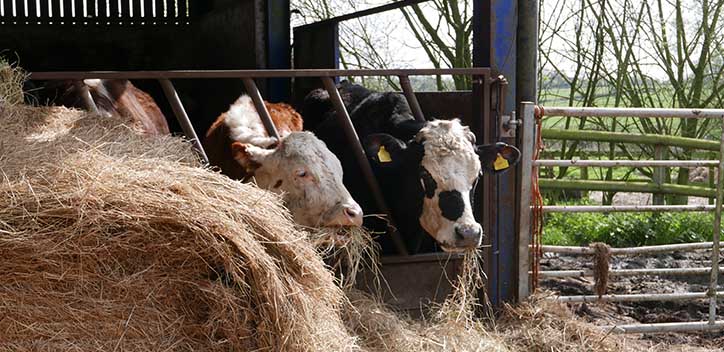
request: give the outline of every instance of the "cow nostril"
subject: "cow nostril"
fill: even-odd
[[[480,237],[481,233],[481,228],[478,226],[459,226],[455,228],[455,232],[457,239],[461,240],[472,239],[476,239]]]
[[[361,226],[363,221],[362,218],[362,209],[355,204],[350,205],[344,205],[342,211],[344,215],[344,219],[339,220],[341,225],[346,226]]]
[[[465,237],[463,232],[460,227],[455,227],[455,231],[456,239],[459,240],[464,240]]]
[[[356,209],[352,207],[345,207],[344,211],[347,216],[351,218],[355,218],[359,216],[360,212]]]

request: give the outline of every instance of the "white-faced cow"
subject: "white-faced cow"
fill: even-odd
[[[48,100],[56,104],[88,110],[92,110],[84,99],[79,88],[83,85],[87,87],[99,113],[105,116],[122,116],[130,118],[132,124],[146,134],[151,135],[162,135],[169,134],[169,128],[165,117],[151,96],[136,87],[129,80],[111,79],[87,79],[80,82],[70,81],[48,82],[45,86],[45,94],[49,96]]]
[[[314,227],[360,226],[362,222],[362,210],[344,186],[342,180],[343,171],[340,162],[315,135],[309,132],[302,132],[302,120],[300,115],[288,105],[281,103],[265,103],[280,136],[280,140],[269,137],[249,96],[242,96],[231,106],[229,110],[220,116],[207,132],[204,145],[211,164],[219,166],[223,173],[233,178],[245,180],[253,178],[260,187],[282,195],[285,204],[292,214],[296,222],[302,225]]]
[[[502,143],[487,145],[476,145],[475,135],[458,120],[436,120],[421,122],[415,120],[404,97],[396,93],[379,93],[370,91],[361,86],[344,81],[338,87],[380,185],[397,226],[411,252],[434,246],[434,241],[445,251],[454,252],[479,247],[483,236],[482,227],[474,218],[472,204],[476,184],[482,172],[498,173],[517,163],[520,153],[515,147]],[[379,212],[361,175],[349,144],[340,135],[335,113],[326,90],[314,90],[305,98],[303,113],[322,113],[322,117],[316,116],[315,132],[342,161],[345,171],[345,183],[367,213]],[[383,251],[393,252],[391,241],[382,239]],[[380,223],[366,223],[371,227],[379,227]],[[431,236],[420,236],[424,231]]]

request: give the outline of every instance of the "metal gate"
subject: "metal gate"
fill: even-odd
[[[450,287],[442,287],[436,274],[451,275],[445,270],[454,270],[462,256],[458,254],[436,253],[410,256],[396,228],[365,153],[335,84],[336,77],[361,76],[398,76],[404,94],[416,119],[424,120],[423,112],[409,81],[409,76],[420,75],[471,75],[479,93],[472,101],[483,106],[473,120],[477,122],[477,127],[491,118],[491,114],[500,112],[491,101],[492,92],[502,95],[505,88],[500,77],[492,78],[490,68],[454,68],[449,69],[396,69],[362,70],[318,69],[273,70],[161,71],[106,71],[84,72],[31,72],[30,79],[36,80],[126,79],[153,79],[159,82],[185,135],[194,145],[203,159],[208,160],[185,108],[174,87],[171,80],[205,79],[212,78],[241,79],[257,110],[270,136],[277,136],[276,130],[254,80],[268,78],[316,78],[321,80],[333,103],[341,126],[348,142],[354,151],[356,160],[378,207],[388,216],[388,232],[394,241],[399,256],[382,258],[382,264],[390,269],[388,281],[407,283],[407,286],[388,286],[395,300],[403,303],[402,309],[419,309],[421,301],[445,297]],[[480,192],[476,197],[475,206],[480,214],[486,205]],[[84,94],[84,100],[89,110],[94,109],[94,103],[86,88]],[[409,281],[410,272],[425,272]],[[480,139],[481,129],[473,127]],[[449,263],[452,268],[444,268]]]
[[[663,212],[706,211],[715,213],[713,236],[713,242],[611,249],[611,255],[625,255],[667,252],[711,248],[711,267],[692,268],[635,269],[609,271],[610,276],[667,275],[710,275],[708,290],[704,292],[657,294],[643,293],[639,294],[566,296],[553,297],[555,301],[572,303],[591,302],[658,301],[709,299],[708,321],[672,323],[617,325],[602,327],[618,333],[647,333],[656,332],[724,330],[724,321],[717,321],[717,302],[724,297],[724,291],[718,291],[718,273],[724,269],[719,267],[722,200],[722,187],[724,179],[724,110],[710,109],[657,109],[637,108],[541,107],[525,101],[519,109],[523,123],[521,153],[521,175],[520,230],[518,234],[518,285],[519,300],[529,296],[533,282],[540,277],[571,277],[592,276],[592,272],[586,270],[544,271],[538,272],[537,260],[544,252],[589,255],[594,253],[593,249],[585,247],[542,246],[534,240],[534,226],[543,226],[533,214],[560,212]],[[658,118],[719,119],[722,127],[722,133],[719,148],[719,160],[536,160],[541,123],[544,116],[596,117],[613,118],[619,117]],[[715,205],[639,205],[611,206],[546,206],[534,198],[539,166],[595,167],[677,167],[718,166]]]

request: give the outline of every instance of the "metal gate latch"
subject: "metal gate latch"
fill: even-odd
[[[516,137],[516,131],[517,127],[521,124],[521,121],[516,119],[516,112],[512,111],[510,115],[502,115],[500,121],[500,134],[499,132],[500,137]]]

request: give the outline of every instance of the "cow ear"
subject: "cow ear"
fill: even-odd
[[[484,172],[495,173],[500,173],[505,171],[517,164],[520,157],[520,151],[515,147],[505,143],[499,142],[498,143],[485,145],[480,145],[476,146],[476,153],[479,155],[482,167]]]
[[[372,134],[364,138],[363,144],[366,153],[368,157],[376,166],[386,168],[394,168],[402,163],[406,147],[404,142],[388,134],[381,133],[379,134]]]
[[[248,174],[253,174],[263,163],[265,158],[273,153],[275,150],[260,148],[250,144],[246,144],[238,142],[233,142],[231,146],[233,158],[241,165]]]
[[[394,134],[404,140],[409,140],[415,137],[425,125],[427,122],[422,122],[415,120],[405,120],[400,122],[399,122],[394,125]]]

